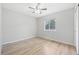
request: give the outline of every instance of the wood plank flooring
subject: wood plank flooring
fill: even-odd
[[[65,44],[59,43],[53,41],[47,40],[40,38],[33,38],[31,39],[25,40],[13,43],[7,44],[2,46],[2,55],[72,55],[76,54],[76,50],[75,47]]]

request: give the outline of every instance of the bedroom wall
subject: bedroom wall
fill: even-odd
[[[49,39],[56,41],[57,41],[69,44],[74,45],[74,36],[73,32],[74,28],[74,23],[73,25],[74,21],[74,9],[72,8],[67,10],[66,10],[52,14],[39,18],[38,18],[37,22],[38,26],[37,25],[38,29],[37,27],[38,30],[37,33],[38,31],[37,36]],[[44,20],[49,19],[49,20],[54,18],[55,18],[56,18],[56,31],[50,31],[52,32],[46,31],[44,31]]]
[[[24,39],[27,39],[35,36],[36,34],[36,19],[30,16],[25,15],[11,10],[5,9],[7,8],[2,8],[2,16],[3,20],[2,23],[3,29],[2,27],[3,31],[3,38],[2,43],[4,44],[17,41]]]

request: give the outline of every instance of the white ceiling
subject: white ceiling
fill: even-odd
[[[29,6],[34,7],[36,6],[36,3],[3,3],[3,8],[5,8],[18,12],[23,13],[27,15],[35,17],[39,17],[47,15],[53,13],[61,11],[66,9],[73,8],[75,4],[71,3],[41,3],[40,8],[47,8],[47,11],[42,11],[42,14],[35,14],[31,12],[34,11],[28,8]]]

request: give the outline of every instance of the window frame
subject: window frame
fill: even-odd
[[[44,31],[56,31],[56,19],[51,19],[49,20],[44,20]],[[49,29],[46,29],[46,25],[47,21],[49,24],[51,20],[54,20],[55,22],[55,29],[50,29],[50,23],[49,25]]]

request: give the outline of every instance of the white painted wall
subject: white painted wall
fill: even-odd
[[[44,38],[48,38],[52,40],[53,40],[66,43],[69,44],[74,45],[74,31],[73,33],[74,27],[74,23],[73,25],[74,21],[74,9],[72,9],[74,8],[70,9],[59,12],[52,14],[39,18],[38,18],[37,22],[38,26],[37,25],[38,29],[38,32],[37,30],[38,34],[37,35]],[[49,20],[51,19],[55,18],[56,18],[56,31],[50,31],[52,32],[47,31],[44,31],[44,25],[43,27],[44,23],[44,20],[49,19]],[[52,38],[53,38],[54,39],[52,39]]]
[[[1,2],[0,4],[0,55],[1,53],[1,45],[2,35],[1,26],[1,22],[2,20],[1,17],[2,19],[1,15],[2,17],[1,13],[2,15],[1,11],[2,13],[1,8],[2,10],[1,6]]]
[[[3,8],[2,13],[2,19],[3,17],[2,24],[3,34],[3,38],[2,42],[3,44],[15,41],[18,41],[22,39],[27,39],[35,36],[36,34],[36,19],[32,17],[22,14],[21,14],[17,12],[13,11]]]

